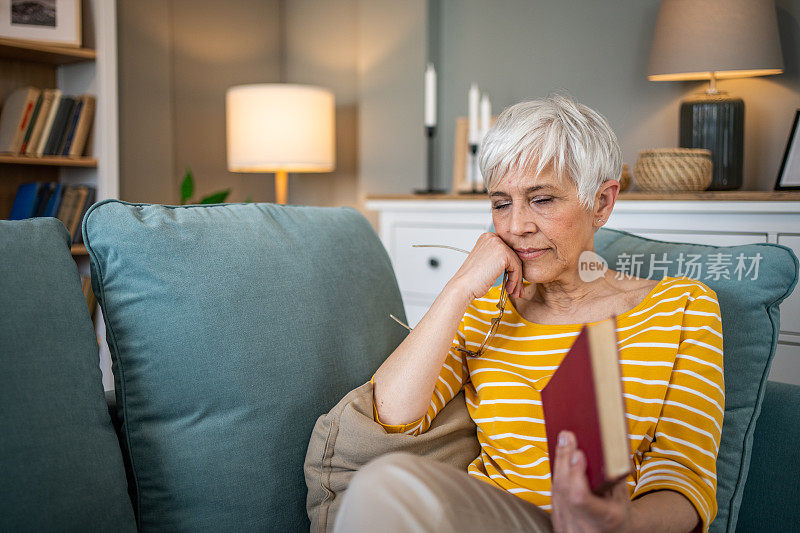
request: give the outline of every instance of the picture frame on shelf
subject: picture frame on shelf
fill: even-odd
[[[41,44],[71,47],[81,47],[82,43],[81,18],[81,0],[0,0],[0,38],[5,38]]]
[[[775,190],[800,190],[800,109],[796,109],[795,115],[778,175],[775,187]]]
[[[469,193],[473,191],[472,185],[469,181],[469,175],[468,170],[470,162],[469,144],[468,140],[469,130],[469,119],[466,117],[457,117],[454,137],[452,193]],[[491,126],[495,123],[497,116],[492,116],[491,121]]]

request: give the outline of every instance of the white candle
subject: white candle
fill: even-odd
[[[479,104],[479,92],[477,84],[472,83],[469,90],[468,97],[468,107],[469,135],[468,144],[477,144],[479,140],[478,108]]]
[[[426,127],[436,127],[436,72],[432,63],[428,63],[425,73],[424,81],[425,83],[425,98],[424,121]]]
[[[479,138],[482,142],[491,124],[491,104],[487,93],[483,93],[480,103],[480,136]]]

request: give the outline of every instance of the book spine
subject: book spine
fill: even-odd
[[[54,120],[48,141],[43,155],[56,155],[58,147],[63,136],[67,121],[72,109],[74,103],[74,99],[70,97],[63,97],[60,103],[58,111]]]
[[[50,113],[50,109],[53,103],[54,97],[55,96],[53,90],[48,89],[43,92],[41,108],[40,108],[37,119],[32,131],[31,137],[24,153],[30,155],[35,155],[36,151],[38,148],[44,127]]]
[[[70,150],[69,155],[73,157],[82,157],[88,137],[93,125],[94,116],[96,104],[96,98],[91,95],[85,95],[84,104],[79,123],[76,128],[75,137],[73,144]]]
[[[40,182],[29,182],[19,186],[14,200],[9,218],[9,220],[19,220],[29,218],[35,214],[36,204]]]
[[[37,98],[31,117],[24,136],[22,144],[20,148],[20,154],[25,154],[27,148],[33,132],[34,127],[39,115],[42,104],[42,95],[40,94]]]
[[[84,101],[83,97],[80,97],[76,104],[74,113],[70,118],[67,131],[63,145],[59,152],[63,156],[68,156],[72,145],[78,123],[82,114],[84,105]]]
[[[43,127],[42,132],[35,149],[35,154],[38,158],[44,155],[47,143],[50,136],[55,117],[59,109],[62,97],[61,95],[61,91],[56,89],[54,92],[53,100],[50,106],[49,112]]]
[[[75,242],[76,233],[79,226],[80,219],[86,199],[88,195],[88,188],[85,186],[77,186],[76,188],[78,193],[74,208],[72,211],[68,228],[71,236],[71,243]]]
[[[14,140],[12,146],[12,153],[19,153],[27,124],[34,105],[30,99],[26,104],[22,119],[15,135]]]
[[[57,218],[61,221],[68,230],[70,226],[70,220],[74,204],[75,204],[77,192],[75,186],[65,185],[63,189],[61,203],[57,212]]]
[[[83,244],[82,229],[82,223],[84,216],[95,200],[96,190],[93,186],[87,186],[87,194],[80,213],[76,227],[76,231],[72,243],[75,244]]]
[[[47,206],[54,191],[54,182],[45,182],[40,189],[37,205],[35,212],[33,216],[38,217],[44,216]]]
[[[61,183],[55,182],[54,190],[50,198],[42,216],[49,217],[55,217],[59,207],[63,188],[62,187]]]

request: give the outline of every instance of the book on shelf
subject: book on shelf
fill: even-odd
[[[51,129],[50,133],[45,145],[43,155],[55,155],[64,133],[67,121],[73,110],[76,99],[70,96],[62,96]]]
[[[58,94],[60,98],[60,91],[56,89],[45,89],[42,93],[41,98],[41,102],[39,110],[32,127],[30,137],[27,143],[21,149],[21,154],[26,155],[35,155],[47,122],[50,115],[50,110]]]
[[[15,155],[81,157],[91,145],[90,141],[96,106],[96,97],[88,94],[74,95],[64,95],[59,89],[40,89],[29,86],[15,90],[6,100],[0,112],[0,153]]]
[[[20,154],[24,154],[26,150],[31,137],[34,126],[39,114],[42,103],[42,95],[40,91],[29,120],[27,126],[25,126],[25,132],[19,152]]]
[[[15,90],[5,99],[0,116],[0,153],[19,154],[29,122],[40,93],[39,89],[31,86],[26,86]]]
[[[33,217],[37,211],[39,198],[39,190],[42,184],[41,182],[22,183],[18,188],[16,195],[14,199],[10,215],[8,220],[19,220]]]
[[[92,288],[91,281],[91,277],[82,275],[80,276],[82,288],[88,307],[90,317],[94,318],[97,301]]]
[[[68,154],[74,133],[83,105],[83,99],[80,97],[75,97],[75,102],[67,119],[62,136],[56,149],[54,155],[63,155]]]
[[[16,220],[41,216],[48,216],[57,217],[65,226],[70,233],[72,245],[82,243],[81,223],[85,214],[96,198],[96,187],[84,185],[67,185],[57,182],[31,182],[20,185],[16,194],[9,219]]]
[[[63,154],[70,157],[79,157],[84,153],[89,135],[94,119],[96,104],[96,97],[87,94],[81,96],[83,104],[80,116],[77,121],[70,147],[67,153]]]
[[[541,393],[549,455],[551,465],[555,465],[558,436],[563,429],[575,434],[578,448],[586,455],[588,481],[592,491],[599,493],[630,474],[632,467],[619,360],[616,330],[616,316],[592,326],[584,325],[574,343]]]
[[[49,108],[39,137],[36,141],[36,145],[31,150],[33,154],[38,157],[42,157],[44,154],[44,149],[51,132],[55,117],[60,106],[60,102],[62,97],[62,92],[57,89],[52,89],[53,101],[49,104]]]

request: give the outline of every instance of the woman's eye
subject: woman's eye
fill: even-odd
[[[508,206],[510,204],[506,203],[501,203],[499,204],[494,204],[493,207],[494,210],[499,210],[504,208]]]
[[[551,198],[538,198],[533,200],[533,202],[537,204],[542,204],[550,202],[553,199]]]

